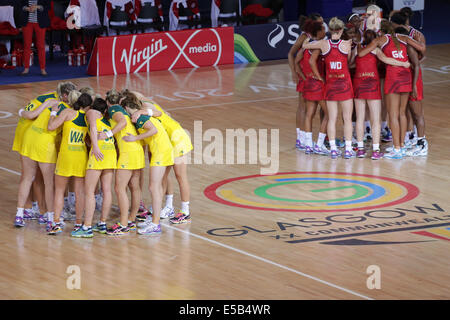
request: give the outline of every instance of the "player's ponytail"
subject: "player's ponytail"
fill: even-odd
[[[121,99],[122,99],[122,95],[115,89],[110,89],[112,90],[107,91],[106,96],[106,101],[111,105],[117,105],[119,104]]]
[[[91,108],[92,109],[93,109],[100,112],[103,116],[104,115],[108,108],[107,104],[105,100],[101,98],[96,98],[93,102]]]
[[[396,46],[397,50],[400,50],[400,43],[397,37],[396,36],[394,29],[392,25],[389,21],[385,20],[382,20],[380,24],[380,30],[385,34],[390,34],[393,41],[395,46]]]
[[[73,109],[76,103],[76,102],[81,95],[81,92],[77,90],[72,90],[68,95],[68,103]],[[74,109],[76,110],[80,109],[78,108],[79,109]]]
[[[92,96],[87,93],[81,93],[76,101],[72,106],[74,110],[78,110],[83,109],[90,106],[92,103]]]

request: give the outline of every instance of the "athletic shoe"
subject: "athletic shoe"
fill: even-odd
[[[324,145],[321,146],[323,147],[319,147],[316,143],[313,150],[315,154],[324,155],[328,155],[330,154],[330,150]]]
[[[305,149],[305,145],[301,143],[301,141],[297,139],[296,142],[296,148],[299,150],[303,150]]]
[[[389,159],[401,159],[403,158],[403,154],[401,150],[395,150],[395,149],[390,152],[384,155],[384,158]]]
[[[179,224],[190,223],[191,221],[190,213],[189,215],[185,215],[181,210],[177,215],[169,220],[172,224]]]
[[[418,140],[417,145],[406,153],[408,157],[409,156],[416,157],[423,156],[427,156],[428,154],[428,143],[426,139],[420,139],[422,140]]]
[[[161,210],[160,217],[162,219],[170,218],[174,217],[174,209],[175,208],[166,206]]]
[[[74,224],[73,231],[74,232],[81,228],[82,226],[82,224]]]
[[[33,211],[30,209],[24,209],[23,216],[23,220],[32,220],[33,218]]]
[[[378,160],[383,158],[383,153],[382,153],[378,150],[376,150],[372,152],[372,154],[371,159],[374,160]]]
[[[349,159],[355,157],[356,154],[355,153],[353,150],[345,150],[344,157],[344,159]]]
[[[137,230],[138,234],[143,235],[157,235],[161,234],[161,228],[160,224],[156,225],[152,223],[149,223],[147,226]]]
[[[356,155],[357,158],[365,158],[366,154],[366,152],[364,148],[360,149],[358,149]]]
[[[73,213],[69,210],[63,210],[62,215],[63,219],[67,221],[72,221],[76,220],[76,215],[73,211]]]
[[[312,147],[308,146],[306,146],[305,149],[305,154],[313,154],[314,152]]]
[[[127,228],[128,226],[128,228],[131,232],[132,230],[136,230],[136,223],[134,222],[129,222]]]
[[[387,128],[387,126],[385,130],[382,130],[381,139],[382,142],[392,142],[392,134],[389,128]]]
[[[336,159],[342,154],[337,150],[331,150],[330,155],[331,155],[331,159]]]
[[[324,142],[324,146],[329,149],[330,147],[328,136],[326,136]]]
[[[340,139],[336,139],[336,146],[339,148],[344,148],[345,146],[345,139],[344,139],[341,141]]]
[[[122,226],[119,222],[115,224],[109,229],[107,229],[107,234],[110,235],[123,235],[130,232],[128,231],[130,231],[127,226]]]
[[[52,221],[47,221],[46,226],[46,232],[48,232],[52,229],[53,225],[54,225]]]
[[[45,215],[40,214],[38,217],[38,224],[46,224],[47,222],[47,217],[46,219]]]
[[[78,230],[70,232],[72,237],[83,238],[92,238],[93,236],[93,232],[92,228],[88,228],[87,230],[84,230],[81,226]]]
[[[25,226],[25,222],[23,218],[18,216],[15,217],[14,226],[17,227],[23,227]]]
[[[32,220],[38,220],[40,215],[40,214],[39,210],[36,210],[36,211],[32,209],[32,211],[33,215]]]
[[[48,235],[55,235],[59,233],[62,233],[62,225],[59,223],[57,223],[51,227],[49,231],[48,229]]]
[[[94,232],[98,232],[102,234],[106,234],[107,230],[107,228],[106,223],[102,223],[98,222],[98,223],[94,225],[92,229]]]
[[[137,215],[136,218],[137,221],[145,221],[149,216],[151,219],[152,215],[152,211],[151,213],[150,211],[146,209],[147,210]]]
[[[409,140],[404,143],[404,148],[407,149],[411,149],[413,148],[413,144],[411,140]]]

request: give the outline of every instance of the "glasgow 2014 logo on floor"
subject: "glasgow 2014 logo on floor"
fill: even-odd
[[[206,197],[221,204],[251,210],[243,212],[250,213],[252,209],[259,214],[279,212],[292,212],[292,218],[276,221],[278,217],[274,215],[274,221],[262,225],[225,226],[207,230],[208,235],[223,237],[242,237],[250,234],[266,236],[289,243],[302,243],[316,241],[324,244],[343,245],[394,244],[435,241],[437,240],[424,240],[422,236],[443,240],[450,240],[450,217],[442,207],[435,203],[425,206],[416,204],[405,206],[406,202],[416,199],[420,192],[418,188],[410,183],[396,179],[364,174],[333,172],[288,172],[272,175],[255,175],[231,178],[217,182],[207,187],[204,191]],[[400,241],[397,237],[391,239],[373,240],[372,236],[400,231],[409,231],[414,237],[408,236]]]

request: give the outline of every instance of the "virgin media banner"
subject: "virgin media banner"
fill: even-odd
[[[88,66],[88,75],[105,75],[135,73],[162,70],[168,70],[182,68],[193,68],[204,66],[213,66],[225,64],[232,64],[234,60],[234,32],[232,27],[215,28],[151,33],[97,38]]]

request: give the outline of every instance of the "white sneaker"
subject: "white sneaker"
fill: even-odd
[[[426,156],[428,155],[428,143],[426,139],[423,139],[423,141],[418,141],[417,145],[413,148],[412,149],[407,151],[407,156],[415,157]]]
[[[146,228],[150,223],[151,225],[152,219],[152,217],[150,216],[148,216],[145,221],[137,223],[137,227],[140,228]]]
[[[160,217],[162,219],[172,218],[174,215],[174,209],[175,208],[166,206],[161,210]]]
[[[69,221],[74,221],[76,218],[75,212],[70,211],[70,208],[64,208],[61,215],[64,220]]]

